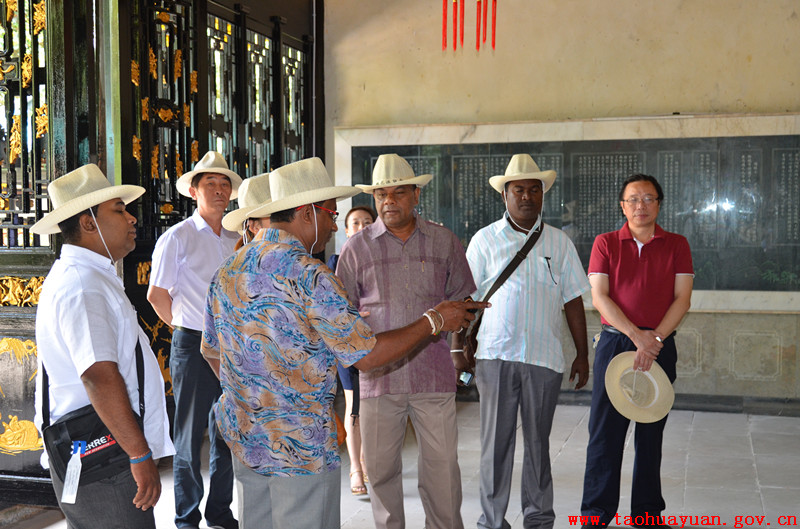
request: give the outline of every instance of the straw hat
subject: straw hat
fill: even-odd
[[[608,365],[605,376],[606,391],[611,402],[620,414],[633,421],[643,423],[651,423],[659,421],[668,414],[674,402],[674,389],[667,376],[659,364],[654,362],[648,371],[634,371],[633,366],[636,351],[629,351],[618,354]]]
[[[541,181],[543,186],[543,192],[547,192],[552,186],[556,177],[556,172],[551,170],[541,171],[530,155],[526,154],[516,154],[511,159],[507,167],[504,175],[493,176],[489,180],[490,185],[497,191],[502,193],[507,182],[516,180],[537,179]]]
[[[405,159],[396,154],[385,154],[379,156],[372,173],[372,185],[355,185],[367,194],[378,188],[391,187],[403,185],[414,185],[422,187],[428,184],[434,176],[430,174],[415,176],[413,169]]]
[[[348,198],[360,193],[359,189],[348,186],[333,186],[329,175],[322,161],[315,157],[288,164],[273,171],[270,175],[270,194],[273,201],[269,204],[256,208],[247,217],[258,218],[269,216],[273,213],[299,207],[308,204],[334,199],[338,201]]]
[[[232,189],[230,200],[236,199],[239,187],[242,182],[241,177],[237,174],[229,169],[228,165],[224,157],[218,152],[209,150],[195,166],[193,170],[183,174],[178,180],[176,184],[176,188],[181,195],[191,198],[190,189],[192,180],[195,175],[203,173],[214,173],[226,176],[230,179]]]
[[[222,224],[225,230],[243,232],[242,223],[249,217],[250,212],[259,207],[269,204],[271,200],[269,184],[269,179],[270,173],[265,173],[244,179],[239,189],[238,198],[239,208],[226,214],[222,220]]]
[[[112,199],[121,198],[126,205],[141,196],[146,191],[143,187],[132,185],[112,185],[97,165],[93,164],[87,164],[56,179],[48,185],[48,194],[52,203],[53,209],[30,228],[31,232],[40,235],[60,233],[58,224],[92,207]]]

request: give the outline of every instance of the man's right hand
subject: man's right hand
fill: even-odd
[[[443,301],[433,308],[441,314],[444,319],[444,324],[441,331],[449,331],[458,332],[467,328],[470,322],[475,319],[476,315],[469,311],[475,309],[484,309],[491,306],[489,302],[466,301]]]
[[[151,458],[140,463],[131,464],[131,471],[138,488],[137,493],[133,500],[135,507],[144,511],[155,506],[160,497],[161,491],[160,477],[155,461]]]

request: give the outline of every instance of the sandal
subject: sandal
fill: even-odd
[[[352,485],[352,478],[355,474],[359,474],[364,475],[363,471],[358,470],[352,471],[349,475],[351,479],[351,493],[355,496],[367,495],[367,489],[364,484],[358,485]]]

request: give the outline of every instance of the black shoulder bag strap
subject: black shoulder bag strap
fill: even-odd
[[[495,293],[525,259],[530,251],[536,243],[541,235],[544,223],[541,221],[538,227],[528,238],[525,243],[508,264],[495,281],[485,296],[482,301],[485,302]]]
[[[137,375],[139,390],[139,415],[144,425],[145,404],[144,387],[144,366],[143,353],[137,336],[136,349],[136,357]],[[43,363],[42,364],[42,431],[50,424],[49,387],[49,378]]]

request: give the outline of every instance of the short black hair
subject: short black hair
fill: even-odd
[[[280,211],[270,214],[270,219],[271,223],[291,222],[294,218],[297,210],[307,204],[304,204],[301,206]],[[321,207],[325,201],[315,202],[314,205]]]
[[[58,226],[61,232],[64,244],[76,244],[80,242],[81,236],[79,220],[84,215],[90,215],[94,213],[96,217],[100,205],[96,205],[73,216],[59,223]]]
[[[660,203],[664,197],[663,190],[655,177],[649,175],[637,173],[630,176],[623,182],[619,192],[619,200],[623,202],[625,190],[628,184],[640,181],[646,181],[652,183],[657,193],[657,199]]]

